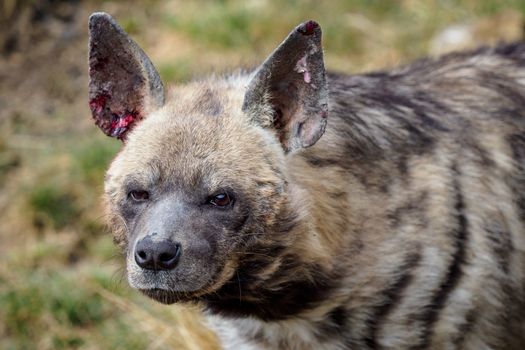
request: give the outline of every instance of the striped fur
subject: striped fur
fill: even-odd
[[[111,166],[106,179],[107,203],[117,241],[127,253],[129,283],[160,302],[191,301],[204,305],[211,326],[218,331],[225,349],[525,349],[525,44],[520,43],[426,59],[394,70],[353,76],[327,74],[329,121],[325,133],[314,146],[285,153],[274,131],[242,111],[243,96],[253,74],[208,79],[172,89],[163,107],[155,111],[131,131],[123,148]],[[236,194],[237,211],[227,214],[209,214],[205,209],[184,209],[172,224],[185,228],[169,233],[185,242],[206,239],[211,247],[206,256],[195,258],[191,273],[146,275],[132,261],[133,243],[152,224],[143,217],[157,204],[131,210],[125,195],[130,178],[175,203],[200,191],[227,186]],[[146,285],[155,285],[156,290],[147,290]],[[199,275],[207,276],[202,284]]]

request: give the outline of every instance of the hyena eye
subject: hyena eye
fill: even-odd
[[[218,207],[225,207],[230,205],[233,204],[233,198],[227,193],[220,193],[211,197],[210,196],[209,203],[211,204]]]
[[[133,190],[128,193],[128,197],[130,198],[134,201],[139,202],[145,201],[149,199],[149,192],[142,190]]]

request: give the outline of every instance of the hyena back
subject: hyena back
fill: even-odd
[[[313,20],[299,25],[256,71],[220,78],[214,77],[175,87],[166,93],[158,75],[146,55],[107,14],[97,13],[90,18],[90,106],[96,122],[106,134],[123,139],[124,145],[107,172],[105,187],[108,211],[116,240],[125,252],[129,284],[150,297],[163,303],[196,302],[203,306],[211,325],[216,329],[226,349],[525,349],[525,44],[515,44],[422,60],[396,70],[351,76],[325,73],[321,45],[321,30]]]

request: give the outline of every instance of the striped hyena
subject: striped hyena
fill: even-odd
[[[129,284],[161,303],[196,302],[203,306],[210,322],[227,349],[525,349],[525,44],[506,45],[422,60],[398,69],[353,76],[325,73],[320,28],[313,20],[299,25],[256,71],[195,81],[165,93],[160,78],[146,55],[107,14],[97,13],[90,17],[90,107],[97,125],[107,134],[125,142],[108,170],[105,185],[108,210],[115,239],[125,251]]]

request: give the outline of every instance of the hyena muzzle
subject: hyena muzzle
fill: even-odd
[[[107,172],[105,187],[108,211],[115,239],[125,252],[129,284],[160,303],[196,302],[203,306],[211,325],[216,329],[226,349],[525,349],[525,44],[506,45],[422,60],[398,69],[351,76],[325,73],[319,25],[311,20],[298,26],[256,71],[194,81],[165,92],[158,74],[147,56],[107,14],[97,12],[90,17],[89,91],[90,107],[97,125],[108,135],[122,140],[124,145]]]

